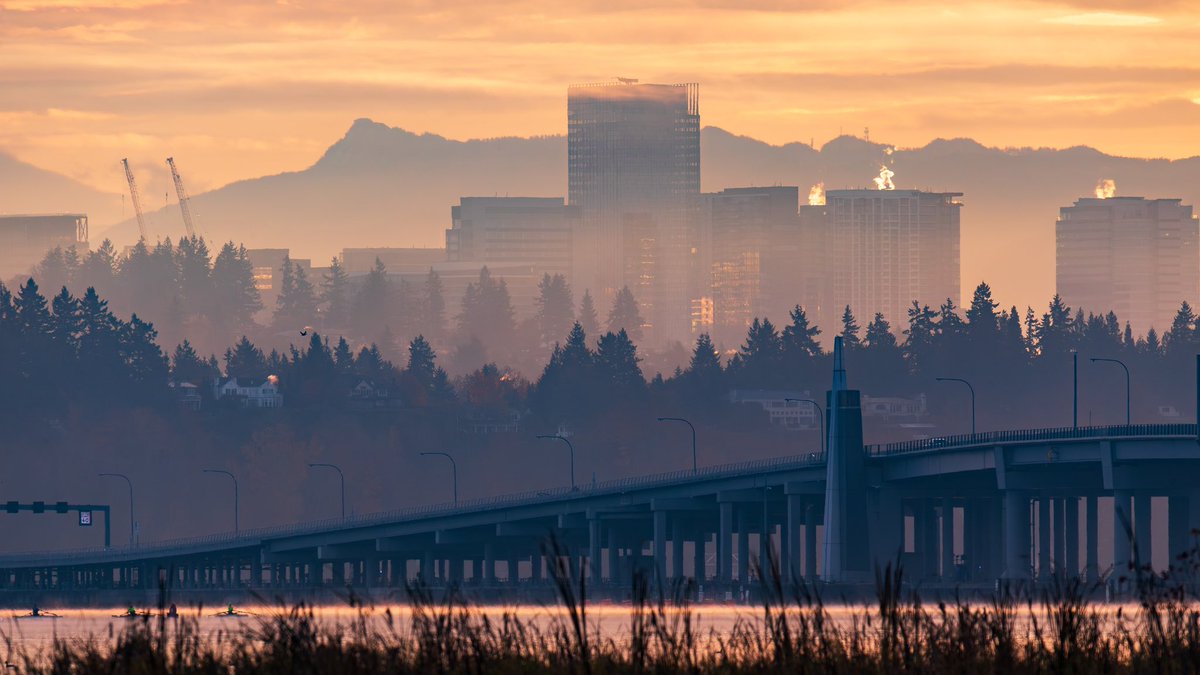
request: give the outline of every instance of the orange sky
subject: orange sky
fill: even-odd
[[[935,137],[970,136],[987,145],[1064,147],[1083,143],[1116,154],[1175,158],[1200,154],[1200,13],[1194,0],[1017,1],[923,3],[754,0],[493,0],[377,0],[329,2],[298,0],[0,0],[0,150],[115,194],[126,189],[117,160],[129,156],[150,194],[165,190],[164,157],[174,155],[194,194],[242,178],[307,167],[358,117],[455,138],[564,133],[566,85],[621,76],[700,83],[702,123],[773,142],[830,140],[842,130],[902,146],[922,145]]]

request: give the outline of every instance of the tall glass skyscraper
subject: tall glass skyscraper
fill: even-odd
[[[609,301],[622,286],[630,286],[641,306],[649,334],[656,341],[690,338],[691,301],[700,265],[696,258],[700,181],[700,146],[697,84],[639,84],[631,79],[612,83],[575,85],[568,88],[568,133],[569,203],[581,209],[581,227],[576,241],[575,278],[576,293],[590,287],[594,295]]]

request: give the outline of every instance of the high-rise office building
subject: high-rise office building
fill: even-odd
[[[446,259],[451,262],[478,262],[490,265],[520,263],[529,265],[538,274],[563,274],[571,283],[574,254],[574,233],[579,223],[579,207],[565,206],[563,198],[506,197],[502,198],[462,197],[458,205],[452,206],[452,227],[446,231]]]
[[[704,196],[709,223],[702,239],[702,254],[709,263],[713,317],[713,333],[719,343],[736,344],[744,338],[747,328],[756,317],[768,317],[778,326],[785,321],[791,307],[802,302],[801,293],[804,254],[808,247],[800,227],[798,209],[799,189],[794,186],[731,188]]]
[[[822,319],[826,336],[840,330],[840,314],[848,304],[861,326],[865,326],[876,312],[881,312],[897,333],[905,328],[908,310],[914,300],[935,308],[949,299],[960,306],[960,202],[955,199],[963,193],[936,193],[913,190],[828,190],[824,209],[833,241],[830,260],[832,286]]]
[[[1183,206],[1180,199],[1147,199],[1140,197],[1112,197],[1108,198],[1081,198],[1071,206],[1062,208],[1056,226],[1056,289],[1066,303],[1089,313],[1115,312],[1120,321],[1128,321],[1135,332],[1143,333],[1153,326],[1161,333],[1169,328],[1182,300],[1194,305],[1200,297],[1200,226],[1191,206]]]
[[[26,273],[41,261],[48,251],[56,247],[66,249],[74,246],[81,257],[86,253],[88,245],[88,220],[86,214],[38,214],[34,215],[0,215],[0,277],[18,273]]]
[[[581,208],[581,235],[576,242],[576,287],[590,288],[597,297],[608,300],[623,286],[630,286],[641,305],[652,336],[657,340],[689,338],[692,301],[698,289],[701,266],[696,262],[699,221],[700,159],[698,84],[639,84],[630,79],[615,83],[578,85],[568,88],[568,130],[569,204]]]

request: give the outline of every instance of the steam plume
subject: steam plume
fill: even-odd
[[[1115,180],[1111,179],[1102,179],[1097,182],[1095,189],[1095,196],[1098,198],[1103,199],[1114,198],[1116,191],[1116,187]]]
[[[824,183],[820,182],[811,187],[808,199],[809,206],[817,206],[826,205],[825,196]]]
[[[873,179],[875,184],[879,190],[894,190],[895,186],[891,178],[896,174],[885,165],[881,165],[879,175]]]

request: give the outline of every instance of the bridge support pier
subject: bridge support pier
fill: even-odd
[[[952,498],[946,497],[942,499],[941,512],[941,562],[940,577],[944,581],[953,579],[955,570],[954,559],[955,530],[954,523],[954,508]]]
[[[1044,583],[1051,579],[1051,558],[1052,542],[1051,505],[1052,499],[1044,492],[1037,498],[1038,508],[1037,522],[1038,538],[1038,550],[1037,581]]]
[[[1169,566],[1178,566],[1182,561],[1179,557],[1190,550],[1192,544],[1189,523],[1190,510],[1189,497],[1182,495],[1171,495],[1168,499],[1168,522]]]
[[[1152,519],[1151,494],[1138,491],[1134,496],[1134,521],[1135,551],[1133,558],[1139,568],[1152,567],[1152,536],[1151,523]]]
[[[1076,578],[1080,575],[1079,546],[1079,498],[1074,495],[1065,499],[1065,559],[1066,571],[1069,577]]]
[[[800,580],[802,573],[802,536],[801,529],[805,526],[803,497],[799,494],[787,494],[786,499],[786,528],[783,534],[784,563],[782,567],[782,571],[785,581],[789,584],[794,580]]]
[[[1009,490],[1004,493],[1004,548],[1005,564],[1003,579],[1018,581],[1030,579],[1031,568],[1030,561],[1031,542],[1030,501],[1027,494],[1019,491]]]
[[[739,584],[744,586],[748,583],[749,563],[749,554],[748,556],[749,542],[747,520],[744,513],[739,513],[736,536],[737,540],[737,578]]]
[[[718,581],[723,584],[728,584],[732,582],[732,576],[733,558],[732,553],[733,503],[720,503],[719,508],[719,530],[717,538],[717,549],[718,559],[717,563],[718,573]]]
[[[1089,583],[1095,583],[1099,581],[1099,548],[1098,495],[1090,494],[1085,497],[1085,508],[1086,532],[1085,536],[1086,554],[1086,578]]]
[[[1132,493],[1128,490],[1115,490],[1114,495],[1113,538],[1114,543],[1113,566],[1113,580],[1119,584],[1122,577],[1130,579],[1131,549],[1133,530],[1133,522],[1131,518],[1131,507]]]

